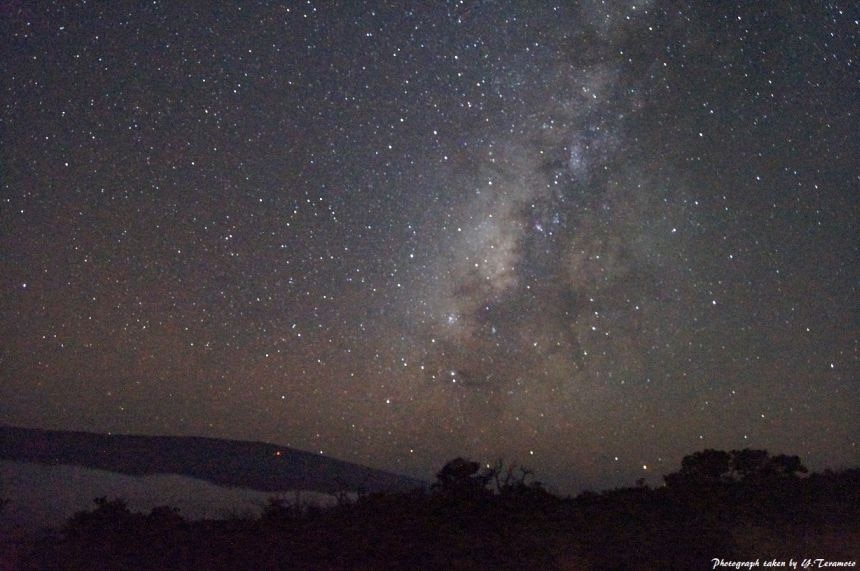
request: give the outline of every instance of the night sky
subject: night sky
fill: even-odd
[[[183,2],[53,4],[2,0],[0,15],[0,422],[33,427],[127,433],[196,435],[270,441],[427,479],[453,456],[521,462],[561,493],[660,478],[696,449],[753,447],[800,455],[811,469],[860,463],[858,156],[858,8],[850,2],[528,2],[219,4]]]

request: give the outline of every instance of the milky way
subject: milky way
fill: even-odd
[[[652,479],[675,468],[683,454],[704,448],[758,447],[800,455],[814,468],[858,462],[857,311],[857,166],[850,151],[858,133],[856,67],[858,15],[849,5],[632,3],[523,4],[482,1],[432,5],[322,4],[231,6],[209,9],[154,3],[127,12],[118,6],[7,5],[2,12],[2,142],[0,421],[20,425],[121,432],[192,434],[271,441],[426,478],[454,455],[522,462],[562,492]]]

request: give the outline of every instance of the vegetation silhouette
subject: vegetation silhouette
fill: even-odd
[[[436,481],[428,490],[341,496],[337,505],[326,509],[292,504],[273,497],[259,518],[187,521],[171,507],[157,507],[148,514],[133,513],[121,499],[96,498],[94,510],[76,513],[56,534],[41,539],[19,562],[21,569],[321,569],[438,568],[655,569],[710,569],[714,558],[734,561],[820,557],[836,561],[856,561],[860,548],[860,469],[809,474],[797,456],[771,456],[764,450],[731,450],[704,450],[685,457],[678,471],[664,476],[664,485],[654,488],[642,485],[563,498],[548,492],[527,469],[500,461],[488,466],[458,457],[439,470]]]

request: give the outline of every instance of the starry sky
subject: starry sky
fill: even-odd
[[[503,2],[499,1],[235,3],[181,2],[48,3],[2,0],[0,9],[0,422],[33,427],[128,433],[198,435],[274,442],[427,479],[453,456],[520,462],[561,493],[652,480],[677,468],[683,455],[705,448],[759,448],[800,455],[812,469],[860,463],[860,386],[858,382],[858,19],[860,11],[849,2]]]

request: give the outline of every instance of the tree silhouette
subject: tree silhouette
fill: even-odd
[[[771,458],[770,463],[771,470],[774,475],[795,478],[800,474],[804,474],[808,473],[808,469],[803,465],[798,455],[789,456],[787,455],[778,455]]]
[[[732,456],[728,452],[712,449],[708,449],[684,457],[682,461],[681,470],[663,477],[668,486],[693,485],[711,485],[727,481],[730,477]]]
[[[529,481],[529,478],[534,478],[534,472],[526,467],[511,463],[506,468],[503,460],[499,458],[493,466],[488,465],[483,474],[488,480],[493,482],[496,494],[503,496],[530,496],[537,497],[550,496],[540,481],[535,480]]]
[[[737,480],[743,480],[763,474],[768,463],[769,455],[766,450],[746,449],[741,450],[734,450],[731,452],[733,473]]]
[[[754,481],[777,478],[796,478],[800,474],[809,472],[798,456],[777,455],[771,458],[766,450],[743,449],[739,451],[735,450],[731,451],[733,472],[737,480]]]
[[[744,482],[752,482],[777,478],[795,478],[808,471],[798,456],[779,455],[771,457],[766,450],[751,449],[735,450],[729,452],[708,449],[684,457],[680,471],[663,476],[668,487],[715,485],[721,483]]]
[[[488,494],[487,486],[493,476],[491,470],[482,471],[479,463],[458,457],[448,462],[437,474],[437,481],[430,487],[434,491],[443,495],[461,497],[473,497]]]

